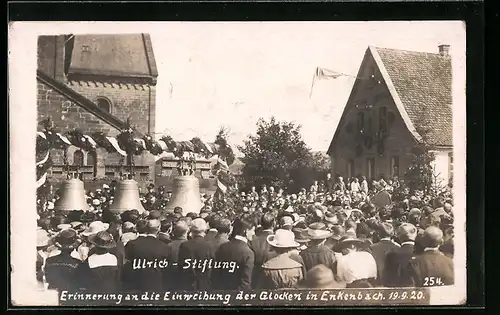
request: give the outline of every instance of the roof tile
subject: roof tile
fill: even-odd
[[[380,56],[383,63],[406,110],[417,131],[423,136],[423,129],[427,130],[426,135],[429,144],[440,146],[452,146],[452,103],[451,84],[452,80],[451,67],[451,57],[438,54],[382,48],[375,48]]]

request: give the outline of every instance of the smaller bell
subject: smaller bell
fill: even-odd
[[[126,211],[135,209],[139,211],[139,213],[143,213],[145,210],[140,200],[139,190],[138,185],[136,181],[132,179],[126,179],[118,182],[115,189],[115,193],[114,198],[112,203],[109,207],[109,212],[121,214]]]
[[[70,211],[79,210],[88,211],[89,209],[86,199],[84,184],[80,179],[74,177],[65,181],[62,186],[60,199],[57,200],[54,206],[54,210],[59,211]]]

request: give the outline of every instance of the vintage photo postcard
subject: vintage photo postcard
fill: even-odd
[[[466,181],[465,23],[459,21],[358,22],[16,22],[9,25],[10,225],[11,302],[15,306],[305,306],[458,305],[466,303]]]

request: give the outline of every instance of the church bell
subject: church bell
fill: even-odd
[[[201,199],[199,185],[199,179],[192,175],[182,175],[174,178],[174,185],[171,199],[167,205],[166,208],[167,211],[173,211],[175,207],[181,207],[183,210],[183,215],[192,212],[198,214],[203,206]]]
[[[70,211],[79,210],[88,211],[89,207],[86,200],[84,185],[83,181],[77,178],[72,178],[63,182],[60,198],[56,202],[54,206],[54,210],[59,211]]]
[[[140,200],[139,190],[138,185],[136,181],[131,179],[126,179],[118,182],[115,189],[115,193],[114,198],[112,203],[109,207],[109,211],[113,213],[118,213],[120,214],[126,211],[135,209],[139,211],[139,213],[143,213],[145,210]]]

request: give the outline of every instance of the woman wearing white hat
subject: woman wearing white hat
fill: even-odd
[[[260,283],[262,289],[298,288],[300,282],[304,277],[302,264],[290,258],[290,252],[301,245],[295,241],[295,236],[293,232],[288,230],[278,229],[274,235],[269,235],[266,240],[278,255],[264,263],[262,266],[263,270],[263,274]]]

